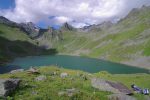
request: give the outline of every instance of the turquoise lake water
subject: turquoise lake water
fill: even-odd
[[[94,73],[102,71],[108,71],[109,73],[116,74],[124,74],[141,73],[149,73],[149,71],[148,70],[139,68],[126,65],[117,63],[113,63],[111,62],[98,59],[89,58],[83,57],[74,56],[60,55],[54,55],[52,56],[33,56],[29,57],[17,58],[12,62],[7,65],[9,66],[1,67],[0,68],[0,73],[4,73],[7,72],[11,70],[18,69],[18,68],[29,69],[31,66],[36,67],[51,65],[57,65],[57,66],[69,69],[81,70],[86,71],[92,73]]]

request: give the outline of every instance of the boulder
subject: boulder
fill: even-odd
[[[7,96],[11,93],[18,87],[21,80],[19,79],[0,79],[0,95],[1,97],[6,96]]]
[[[113,94],[108,96],[108,100],[136,100],[136,98],[134,98],[134,97],[123,94]]]
[[[92,87],[93,87],[102,91],[106,91],[114,93],[121,93],[129,95],[132,95],[133,93],[129,88],[128,90],[128,86],[127,88],[124,84],[117,82],[113,82],[102,79],[96,78],[92,78],[91,81]]]
[[[68,73],[61,73],[60,76],[62,78],[64,78],[68,76]]]
[[[15,69],[17,70],[13,70],[9,73],[13,74],[14,73],[23,72],[25,70],[23,69]]]
[[[47,79],[48,78],[44,75],[41,75],[37,77],[34,79],[37,81],[43,81]]]

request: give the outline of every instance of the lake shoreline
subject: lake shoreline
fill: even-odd
[[[86,56],[79,55],[73,54],[60,53],[60,54],[57,55],[66,55],[71,56],[84,57],[96,59],[98,59],[111,62],[113,63],[117,63],[125,65],[134,67],[139,68],[145,69],[150,71],[150,68],[147,67],[150,67],[150,65],[148,66],[141,66],[138,64],[133,63],[133,61],[128,61],[116,62],[112,61],[99,58]]]
[[[147,68],[139,66],[136,66],[124,63],[121,63],[109,61],[102,59],[91,57],[86,56],[74,55],[67,54],[61,53],[55,55],[58,56],[65,56],[76,57],[90,59],[99,60],[112,63],[117,64],[119,64],[125,66],[129,66],[133,68],[138,68],[142,70],[147,70],[149,74],[150,72],[150,70]],[[44,57],[48,56],[46,57],[51,56],[55,56],[53,55],[37,55],[35,56],[27,56],[17,57],[13,59],[9,60],[7,63],[6,62],[4,66],[0,66],[3,67],[7,67],[5,66],[12,62],[16,59],[28,58],[32,57],[30,58],[35,57]],[[52,64],[52,65],[56,65],[54,64]],[[40,65],[43,66],[45,65]],[[21,65],[20,68],[22,67]],[[14,66],[13,64],[12,66]],[[57,65],[57,62],[56,64]]]
[[[116,63],[108,61],[101,59],[87,57],[81,56],[63,55],[58,54],[59,55],[48,55],[34,56],[18,57],[12,62],[6,64],[9,65],[14,65],[21,66],[21,68],[26,69],[27,69],[32,66],[35,67],[52,65],[56,65],[64,68],[76,70],[82,70],[88,72],[93,73],[101,71],[107,71],[113,74],[118,74],[122,73],[126,74],[131,73],[148,73],[148,70],[146,69],[140,68],[133,66],[129,66],[124,64]]]
[[[102,59],[94,57],[85,56],[74,54],[60,53],[54,55],[63,55],[72,56],[83,57],[95,59],[98,59],[111,62],[113,63],[117,63],[126,65],[138,68],[147,69],[145,70],[150,70],[150,68],[147,67],[149,66],[143,66],[145,65],[141,66],[143,65],[140,66],[139,62],[135,63],[137,61],[132,60],[134,61],[128,61],[116,62],[104,59]],[[32,55],[30,56],[26,56],[14,57],[10,59],[6,60],[8,61],[2,62],[1,61],[0,66],[6,65],[14,60],[14,59],[19,58],[26,57],[39,56],[50,56],[48,55]]]

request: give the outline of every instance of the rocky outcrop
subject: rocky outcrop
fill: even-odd
[[[0,23],[3,24],[7,25],[11,27],[16,27],[20,29],[22,31],[26,33],[29,37],[33,39],[37,39],[43,37],[45,38],[43,39],[48,39],[48,40],[52,39],[57,38],[57,40],[61,40],[63,39],[61,30],[55,30],[54,28],[50,27],[48,29],[44,29],[37,27],[34,23],[30,22],[24,23],[18,23],[11,21],[8,19],[2,16],[0,16]],[[66,24],[65,27],[70,30],[74,29],[68,24]]]
[[[51,39],[63,40],[62,32],[59,30],[57,30],[51,27],[50,26],[47,30],[47,36]]]
[[[11,93],[18,87],[21,80],[19,79],[0,79],[0,97],[7,96]]]
[[[9,20],[6,18],[2,16],[0,16],[0,24],[4,24],[9,26],[12,27],[19,27],[19,25],[18,24],[14,22]]]
[[[63,24],[61,28],[62,32],[64,30],[69,31],[67,30],[71,31],[74,31],[75,29],[75,28],[66,22],[66,23]]]
[[[39,29],[36,25],[31,22],[27,22],[29,23],[20,23],[19,25],[21,30],[25,32],[32,38],[33,38],[39,34]]]
[[[105,30],[109,28],[114,24],[112,22],[108,21],[106,22],[104,22],[100,24],[94,25],[96,24],[92,25],[86,26],[80,29],[83,30],[84,32],[97,31]]]
[[[31,22],[25,23],[18,23],[11,21],[8,19],[2,16],[0,16],[0,23],[3,24],[7,25],[11,27],[16,27],[23,31],[31,37],[33,37],[37,35],[38,35],[39,31],[39,28],[35,26],[37,25],[35,25]]]
[[[102,91],[106,91],[119,94],[122,93],[120,94],[125,94],[130,95],[134,93],[123,84],[122,83],[114,82],[109,81],[97,78],[92,78],[91,81],[92,87],[93,87]]]

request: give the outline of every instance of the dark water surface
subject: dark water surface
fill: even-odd
[[[149,71],[144,69],[134,67],[122,64],[117,63],[113,63],[111,62],[98,59],[89,58],[83,57],[72,56],[62,55],[55,55],[51,56],[33,56],[29,57],[17,58],[12,62],[7,65],[9,66],[1,67],[0,68],[0,73],[5,73],[11,70],[17,69],[19,68],[28,69],[32,66],[40,67],[41,66],[53,65],[57,65],[64,68],[71,69],[87,71],[88,72],[93,73],[101,71],[108,71],[109,73],[118,74],[124,74],[141,73],[149,73]]]

